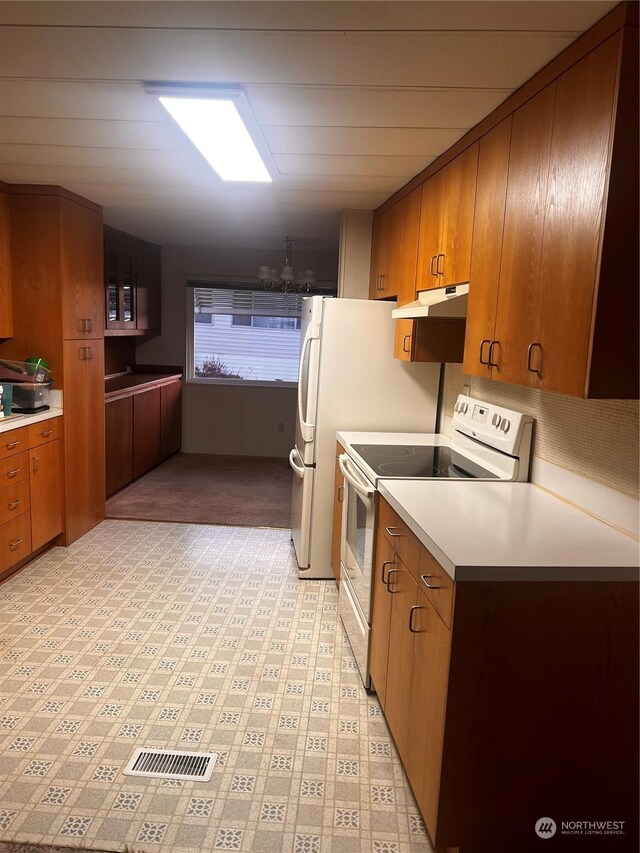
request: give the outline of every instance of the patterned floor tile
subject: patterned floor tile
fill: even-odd
[[[432,850],[377,701],[365,692],[338,617],[336,584],[298,580],[288,531],[107,520],[69,548],[54,548],[0,587],[0,743],[8,773],[0,781],[0,840],[76,847],[190,853],[200,850],[293,853],[394,853]],[[215,752],[218,756],[208,784],[124,776],[122,771],[137,746]]]

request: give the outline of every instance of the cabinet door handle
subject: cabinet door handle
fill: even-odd
[[[93,328],[93,323],[91,319],[87,319],[86,322],[86,330],[89,332],[91,332]]]
[[[10,450],[14,449],[19,446],[20,442],[19,440],[15,440],[6,444],[6,450]]]
[[[344,486],[340,486],[338,489],[337,498],[338,502],[342,503],[344,499]]]
[[[51,435],[53,431],[51,428],[50,429],[44,430],[41,432],[41,436],[44,438],[45,438]]]
[[[11,470],[7,472],[7,477],[10,478],[14,478],[20,473],[21,469],[22,468],[17,468]]]
[[[19,506],[22,502],[22,499],[16,499],[8,504],[8,508],[9,510],[13,510]]]
[[[15,551],[23,541],[21,538],[20,538],[9,543],[9,546],[10,550]]]
[[[435,575],[430,575],[424,574],[426,575],[421,575],[421,579],[427,588],[435,590],[440,589],[440,585],[431,584],[427,581]]]
[[[430,273],[433,277],[437,276],[437,272],[434,268],[435,263],[438,256],[436,255],[435,255],[431,257],[430,264]]]
[[[486,344],[491,344],[490,339],[484,339],[480,342],[479,353],[479,358],[480,364],[489,366],[489,361],[487,357],[487,360],[483,359],[483,349]]]
[[[498,362],[493,360],[493,350],[494,346],[500,346],[499,341],[493,340],[490,344],[489,350],[488,361],[488,366],[494,367],[498,367]]]
[[[381,576],[381,577],[383,584],[388,585],[388,575],[386,579],[385,578],[385,567],[391,565],[392,567],[395,563],[394,559],[390,561],[384,561],[382,565]]]
[[[385,274],[381,274],[380,277],[380,290],[383,291],[384,291],[385,287],[384,284],[384,280],[386,277],[386,275]]]
[[[91,360],[93,357],[93,349],[92,347],[88,347],[88,360]]]
[[[536,374],[541,377],[542,345],[538,342],[534,342],[529,345],[527,355],[527,367],[528,371]],[[540,352],[540,365],[537,367],[532,367],[532,356],[534,348],[539,348]]]
[[[440,265],[440,259],[444,260],[445,256],[442,252],[441,254],[438,254],[437,259],[436,271],[439,276],[444,275],[444,272]]]
[[[79,351],[80,355],[79,356],[81,360],[91,360],[93,357],[93,347],[82,347]]]
[[[391,532],[399,529],[399,528],[391,526],[389,526],[385,528],[387,533],[392,537],[398,537],[402,536],[402,533],[397,533]]]
[[[410,343],[411,339],[411,336],[412,335],[408,334],[404,336],[403,341],[403,347],[402,345],[403,352],[408,353],[410,352],[410,346],[406,345],[408,341]]]
[[[410,632],[415,633],[420,633],[422,632],[413,627],[413,618],[414,612],[425,608],[418,605],[415,605],[410,608],[409,617],[409,628]]]
[[[391,588],[391,575],[399,573],[400,569],[391,569],[387,574],[387,579],[386,583],[388,592],[393,594],[397,592],[397,590]]]
[[[39,457],[35,455],[32,459],[33,463],[33,471],[34,473],[38,472],[39,468]]]

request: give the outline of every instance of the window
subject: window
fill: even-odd
[[[190,311],[188,340],[191,358],[190,377],[192,381],[277,383],[291,385],[297,382],[300,345],[302,295],[293,293],[270,292],[237,285],[225,286],[217,283],[215,286],[190,286],[188,290]]]

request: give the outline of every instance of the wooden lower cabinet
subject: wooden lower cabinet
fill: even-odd
[[[444,571],[410,531],[393,524],[395,512],[381,498],[376,547],[370,655],[370,673],[430,837],[437,851],[458,850],[462,853],[538,850],[539,842],[533,828],[537,819],[548,814],[556,820],[599,819],[624,821],[624,832],[609,849],[602,837],[585,835],[560,839],[568,851],[636,850],[638,810],[639,686],[639,633],[638,583],[617,581],[541,582],[520,580],[492,582],[467,580],[442,585]]]
[[[58,537],[64,529],[64,514],[62,418],[53,418],[3,433],[0,445],[0,576],[7,573],[33,553]]]
[[[160,386],[160,455],[161,461],[180,451],[182,444],[182,383],[179,381]]]
[[[133,479],[133,397],[131,396],[107,402],[105,406],[106,464],[106,493],[107,497],[126,485]]]
[[[160,462],[160,418],[161,414],[160,399],[160,388],[149,390],[133,395],[133,477],[138,478]]]
[[[29,454],[30,464],[31,531],[31,550],[36,550],[59,535],[63,531],[62,480],[62,445],[60,440],[54,440],[31,449]]]

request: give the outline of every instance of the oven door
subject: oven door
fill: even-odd
[[[344,493],[341,550],[341,573],[348,578],[349,586],[361,612],[370,624],[371,596],[376,520],[376,491],[374,487],[346,454],[341,454],[338,459],[339,467],[344,477]]]

